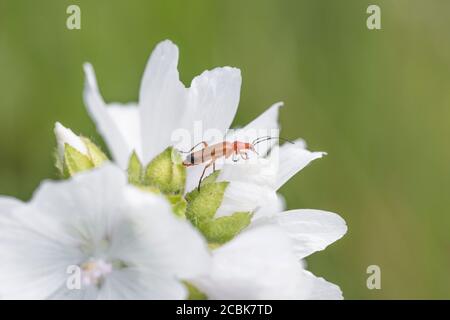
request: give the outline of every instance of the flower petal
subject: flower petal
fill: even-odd
[[[207,276],[194,279],[193,283],[211,299],[299,299],[306,298],[309,291],[308,287],[303,285],[303,276],[301,266],[292,254],[290,242],[283,232],[276,227],[265,226],[245,231],[234,239],[221,247],[213,251],[213,265],[211,273]]]
[[[347,229],[345,221],[338,215],[334,213],[319,210],[307,209],[300,209],[296,210],[292,210],[279,213],[273,216],[274,222],[281,226],[287,233],[293,242],[295,252],[298,259],[301,259],[317,251],[323,250],[329,245],[342,237],[346,233]]]
[[[244,127],[234,130],[229,131],[227,138],[228,141],[232,141],[237,140],[243,142],[254,142],[257,138],[270,137],[279,137],[279,126],[278,119],[279,109],[283,106],[283,102],[278,102],[273,105],[251,122]],[[260,157],[265,156],[271,148],[278,144],[278,139],[269,139],[269,140],[258,143],[256,149]]]
[[[135,141],[134,144],[129,145],[125,135],[124,127],[119,127],[116,121],[118,120],[116,116],[112,116],[109,111],[99,91],[95,75],[94,70],[91,64],[87,63],[84,66],[86,80],[84,92],[84,100],[90,115],[96,124],[98,130],[104,139],[114,159],[119,165],[122,168],[126,168],[128,163],[129,158],[133,149],[135,149],[139,141]],[[117,115],[117,112],[112,112]]]
[[[170,145],[171,136],[174,130],[181,127],[182,120],[186,105],[186,89],[180,81],[177,68],[178,60],[178,48],[171,41],[167,40],[158,44],[152,53],[147,64],[141,83],[139,98],[139,105],[142,145],[142,149],[144,156],[143,162],[148,162],[154,157]]]
[[[19,200],[15,198],[7,196],[0,196],[0,215],[2,215],[4,213],[8,213],[12,211],[14,209],[22,205],[23,203]]]
[[[153,267],[161,271],[162,274],[174,274],[180,279],[184,279],[207,273],[210,267],[210,257],[206,242],[200,234],[190,223],[175,216],[169,204],[163,197],[150,194],[133,187],[128,187],[127,194],[127,201],[130,205],[129,210],[134,213],[133,219],[139,222],[139,229],[133,230],[139,237],[140,241],[135,243],[145,245],[136,247],[124,241],[117,254],[124,257],[130,257],[126,260],[132,261],[136,261],[136,265],[146,266],[147,263]],[[122,239],[125,237],[119,235],[115,238]],[[150,270],[153,274],[155,270]]]
[[[279,109],[283,106],[283,102],[277,102],[270,107],[263,113],[251,122],[244,127],[245,130],[259,130],[279,129],[279,125],[278,120]]]
[[[142,144],[140,130],[139,110],[137,105],[134,103],[132,103],[125,105],[114,103],[108,105],[107,109],[110,116],[121,133],[123,138],[125,141],[131,152],[134,150],[142,160]],[[127,160],[127,166],[130,155],[129,153]]]
[[[205,71],[200,75],[194,78],[189,89],[187,112],[183,123],[189,129],[194,130],[195,123],[201,123],[204,139],[208,139],[210,143],[221,142],[224,138],[227,130],[230,126],[233,120],[237,110],[240,98],[241,74],[239,69],[230,67],[222,67]],[[192,141],[193,145],[201,141]]]
[[[218,217],[230,215],[236,212],[252,212],[260,208],[277,203],[278,199],[275,191],[269,187],[255,184],[235,181],[236,182],[230,182],[225,191],[222,202],[216,213],[215,217]]]
[[[327,281],[323,278],[314,276],[311,272],[305,270],[303,271],[305,280],[309,282],[309,285],[311,289],[308,299],[313,300],[343,300],[342,290],[336,285]]]
[[[285,143],[279,148],[279,170],[277,176],[276,187],[276,191],[284,184],[293,176],[302,169],[306,166],[312,161],[327,154],[323,152],[312,152],[305,149],[305,145],[303,140],[296,140],[295,144]]]

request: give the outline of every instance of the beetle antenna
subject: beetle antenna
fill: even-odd
[[[276,139],[287,142],[292,144],[296,144],[292,141],[281,137],[263,136],[256,139],[252,142],[252,145],[255,146],[255,145],[269,140]]]

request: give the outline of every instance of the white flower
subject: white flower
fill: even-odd
[[[292,245],[285,233],[280,228],[273,226],[261,226],[245,231],[230,242],[213,251],[213,265],[212,270],[208,275],[196,278],[191,281],[211,299],[342,299],[342,294],[339,287],[313,275],[302,268],[292,251]]]
[[[120,169],[111,165],[106,165],[61,182],[43,182],[29,203],[22,203],[10,198],[0,198],[0,296],[4,298],[37,299],[179,299],[186,298],[187,290],[180,280],[194,277],[209,271],[210,255],[203,239],[189,223],[174,216],[168,203],[162,198],[127,185],[126,176]],[[72,266],[78,267],[81,272],[81,289],[68,288],[68,268]]]
[[[115,160],[124,169],[132,152],[135,149],[145,164],[165,148],[174,144],[171,140],[171,134],[176,130],[183,128],[193,132],[193,125],[197,120],[202,122],[204,131],[211,128],[223,132],[223,137],[232,138],[224,133],[229,127],[235,115],[239,99],[241,80],[239,69],[227,67],[206,71],[192,81],[190,88],[186,88],[180,81],[177,69],[178,59],[178,48],[169,41],[164,41],[157,46],[150,58],[142,80],[139,96],[139,103],[125,106],[117,104],[106,105],[99,92],[92,66],[86,63],[85,70],[87,80],[84,95],[88,110],[111,151]],[[344,235],[347,229],[344,220],[334,213],[317,210],[295,210],[284,212],[284,203],[277,194],[277,190],[294,175],[314,160],[322,157],[325,153],[308,151],[305,144],[301,139],[292,144],[285,144],[278,148],[273,139],[258,151],[262,159],[250,163],[216,165],[221,171],[218,180],[230,182],[226,190],[222,203],[215,216],[220,217],[243,211],[255,212],[250,229],[243,232],[242,237],[248,237],[244,234],[259,226],[269,226],[281,228],[292,243],[297,263],[293,266],[299,268],[301,259],[316,251],[321,250]],[[278,112],[283,103],[276,103],[250,123],[233,134],[234,139],[243,139],[248,136],[247,132],[262,130],[266,132],[279,129],[278,120]],[[304,271],[303,275],[312,285],[312,292],[316,293],[315,298],[342,298],[340,290],[335,286]],[[203,166],[199,165],[187,168],[187,192],[197,185]],[[224,252],[229,254],[239,250],[226,250],[227,247],[240,246],[237,237],[214,254],[214,266],[222,265],[221,257]],[[253,259],[252,250],[247,247],[249,259]],[[225,255],[224,261],[235,261]],[[271,148],[270,155],[264,157]],[[259,257],[255,257],[255,261],[261,261]],[[214,297],[232,297],[227,295]]]

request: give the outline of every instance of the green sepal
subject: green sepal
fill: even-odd
[[[248,212],[237,212],[229,216],[223,216],[219,218],[213,220],[198,227],[199,228],[209,243],[219,245],[223,244],[229,241],[233,238],[250,224],[252,216],[252,214]]]
[[[100,148],[89,139],[85,137],[81,137],[87,149],[88,153],[88,157],[91,161],[95,167],[99,166],[105,161],[109,159],[107,157]]]
[[[220,173],[220,170],[217,170],[213,172],[205,178],[203,180],[201,183],[201,187],[207,185],[207,184],[216,182],[217,179]]]
[[[183,194],[186,180],[186,170],[182,163],[181,156],[173,147],[169,147],[151,161],[146,168],[143,181],[145,185],[148,185],[156,187],[166,194]]]
[[[138,186],[142,184],[143,172],[143,167],[136,153],[137,152],[133,152],[130,158],[128,167],[127,171],[128,173],[128,179],[129,183],[133,184]]]
[[[186,209],[187,207],[187,203],[183,196],[179,195],[168,195],[167,197],[172,207],[172,209],[176,216],[183,218],[185,218]]]
[[[64,147],[64,161],[63,165],[64,169],[64,176],[69,177],[79,172],[88,170],[93,168],[95,166],[89,158],[89,157],[78,151],[78,150],[66,143]]]
[[[194,285],[187,281],[183,281],[183,283],[186,287],[188,291],[188,300],[207,300],[207,296],[196,287]]]
[[[202,225],[206,224],[212,220],[223,199],[223,197],[225,190],[228,185],[228,182],[218,182],[214,183],[208,183],[201,186],[200,192],[196,189],[185,196],[188,203],[186,211],[186,216],[191,222],[195,226],[200,229]]]

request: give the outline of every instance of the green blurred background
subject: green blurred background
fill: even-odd
[[[241,125],[253,119],[275,101],[286,102],[280,118],[284,137],[305,137],[311,149],[328,151],[327,157],[314,163],[284,186],[282,190],[289,208],[320,208],[340,213],[348,223],[349,231],[344,238],[308,259],[312,272],[340,285],[347,299],[450,298],[450,150],[448,140],[450,133],[450,0],[337,1],[329,0],[290,1],[270,0],[175,1],[115,0],[66,1],[58,0],[0,0],[0,193],[28,199],[43,178],[56,177],[52,154],[55,144],[52,128],[57,120],[79,132],[101,141],[84,107],[82,100],[83,75],[82,63],[87,60],[94,64],[102,91],[106,101],[137,101],[140,79],[149,54],[158,41],[169,38],[180,46],[180,74],[185,84],[205,69],[226,65],[240,67],[243,77],[240,107],[234,124]],[[366,26],[368,4],[379,4],[382,14],[382,31],[369,31]],[[373,264],[380,265],[382,272],[382,290],[368,290],[366,286],[366,268]],[[81,8],[82,30],[66,30],[66,7],[77,3]]]

